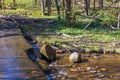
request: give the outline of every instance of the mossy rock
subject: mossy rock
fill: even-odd
[[[41,54],[47,59],[51,61],[55,60],[56,58],[56,53],[54,49],[48,44],[43,44],[40,50],[41,50]]]

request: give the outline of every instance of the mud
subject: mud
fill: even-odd
[[[89,53],[85,54],[81,54],[82,56],[82,62],[80,63],[76,63],[72,64],[68,61],[69,59],[69,54],[58,54],[58,59],[50,65],[59,71],[60,72],[61,72],[59,76],[58,75],[57,80],[120,80],[120,68],[119,70],[120,64],[119,65],[120,61],[120,54],[100,54],[96,56],[98,57],[91,56],[96,53],[88,54]]]

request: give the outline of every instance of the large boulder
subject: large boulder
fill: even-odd
[[[41,49],[41,54],[47,59],[51,61],[55,60],[56,58],[56,53],[54,49],[48,44],[44,44],[42,45],[40,51]]]
[[[81,57],[80,53],[77,52],[73,52],[69,57],[69,61],[72,63],[82,62],[81,61]]]

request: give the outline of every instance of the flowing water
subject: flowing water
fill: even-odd
[[[32,56],[34,55],[28,55],[32,58],[30,59],[33,59],[32,61],[34,61],[42,58],[42,55],[40,53],[40,48],[34,43],[32,43],[32,39],[27,39],[26,37],[27,42],[32,45],[33,51],[34,49],[34,54],[36,55]],[[55,80],[56,77],[57,76],[49,72],[44,74],[46,75],[46,76],[48,80]],[[36,59],[33,58],[38,58]],[[35,56],[36,56],[37,57],[35,57]]]

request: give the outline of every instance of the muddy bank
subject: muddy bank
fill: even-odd
[[[106,53],[102,54],[98,53],[84,53],[80,52],[82,60],[81,62],[72,64],[72,63],[69,62],[69,57],[71,53],[66,53],[62,52],[64,53],[56,53],[56,60],[52,62],[49,65],[51,68],[56,70],[57,74],[55,75],[54,75],[56,80],[93,80],[97,79],[104,80],[119,80],[120,78],[120,72],[119,68],[120,64],[119,66],[120,60],[120,54]],[[35,38],[31,39],[34,40],[34,39]],[[41,60],[40,63],[42,62]]]
[[[97,56],[95,53],[89,54],[82,54],[81,52],[82,58],[82,62],[80,63],[71,64],[69,61],[69,55],[71,54],[58,54],[57,56],[57,60],[51,64],[51,66],[57,69],[60,73],[60,74],[57,79],[58,80],[93,80],[97,79],[104,80],[119,80],[120,78],[120,68],[119,70],[120,63],[119,65],[120,61],[120,55],[118,54],[99,54],[101,55],[97,54]]]

